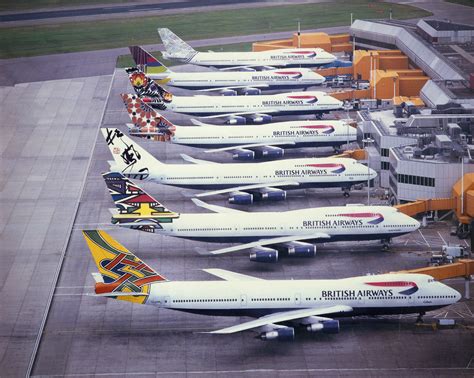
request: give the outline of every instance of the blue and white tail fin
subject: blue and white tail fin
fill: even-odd
[[[166,50],[163,54],[164,59],[175,59],[184,62],[188,62],[198,53],[192,47],[181,39],[167,28],[158,28],[158,32]]]
[[[114,128],[102,128],[101,130],[110,151],[114,159],[114,163],[111,167],[111,170],[123,173],[126,176],[135,179],[145,180],[148,179],[150,172],[153,167],[165,165],[154,157],[147,151],[132,140],[118,129]]]
[[[152,232],[163,227],[159,224],[166,223],[171,223],[175,218],[179,218],[179,214],[168,209],[152,196],[145,192],[142,188],[135,184],[119,172],[109,172],[102,175],[114,202],[116,209],[112,218],[112,223],[148,232]]]
[[[165,110],[172,101],[173,95],[158,84],[137,67],[132,67],[126,69],[131,84],[137,96],[141,98],[145,102],[149,103],[152,107]]]

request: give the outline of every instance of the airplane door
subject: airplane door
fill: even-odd
[[[247,305],[247,296],[245,294],[241,294],[240,299],[240,307],[246,307]]]
[[[168,296],[164,296],[162,297],[158,297],[156,301],[156,302],[158,305],[158,307],[169,307],[171,302],[170,297]]]
[[[301,295],[300,293],[296,293],[294,297],[294,301],[296,305],[300,305],[301,303]]]

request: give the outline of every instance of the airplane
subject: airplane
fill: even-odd
[[[195,126],[182,126],[176,125],[144,103],[138,97],[128,94],[121,94],[123,100],[132,124],[127,124],[131,136],[182,145],[201,148],[212,148],[205,151],[207,153],[212,153],[225,151],[233,153],[233,159],[243,161],[265,158],[282,158],[287,148],[332,146],[336,152],[343,145],[357,140],[357,130],[346,121],[340,120],[308,121],[290,121],[259,125],[249,125],[237,127],[227,127],[219,125],[206,124],[194,119]]]
[[[389,206],[375,206],[353,205],[301,209],[289,211],[265,212],[251,213],[231,208],[208,204],[196,198],[191,199],[197,205],[214,213],[194,213],[180,214],[168,209],[156,199],[118,172],[109,172],[102,175],[116,208],[111,210],[113,224],[147,232],[193,240],[220,243],[245,243],[208,252],[211,255],[219,255],[248,249],[252,249],[250,256],[250,261],[271,263],[279,261],[279,257],[314,257],[316,253],[316,243],[322,243],[339,241],[382,240],[385,249],[392,238],[415,231],[421,226],[418,221]]]
[[[236,72],[226,71],[175,72],[170,69],[148,52],[138,46],[130,46],[129,48],[136,65],[142,69],[149,77],[161,85],[166,85],[185,89],[196,90],[203,92],[217,92],[222,95],[259,95],[264,90],[307,88],[313,86],[322,84],[325,80],[325,78],[308,68],[269,70],[258,72],[240,71]]]
[[[340,157],[332,158],[301,158],[249,163],[219,163],[197,159],[181,153],[182,158],[192,164],[168,164],[161,162],[119,130],[115,128],[101,128],[102,133],[114,160],[110,162],[111,170],[119,172],[130,178],[149,181],[161,184],[193,189],[212,189],[212,191],[196,194],[197,198],[220,194],[230,194],[229,203],[246,205],[258,200],[278,201],[286,199],[286,190],[316,187],[340,187],[345,197],[349,197],[351,188],[355,185],[365,184],[377,176],[376,172],[353,159]]]
[[[296,48],[278,49],[256,52],[198,52],[172,32],[166,28],[158,28],[158,32],[162,41],[166,51],[162,53],[164,59],[171,59],[184,63],[216,68],[225,69],[260,70],[271,69],[279,67],[316,67],[331,63],[338,59],[333,55],[320,48]]]
[[[461,297],[459,292],[425,274],[401,273],[380,274],[339,279],[311,280],[268,280],[220,269],[204,269],[202,270],[223,280],[205,281],[170,281],[154,270],[105,232],[97,230],[86,230],[83,234],[99,272],[92,273],[95,283],[95,296],[109,298],[189,313],[216,316],[246,316],[254,319],[233,326],[201,333],[214,334],[232,334],[249,330],[257,332],[259,340],[295,340],[295,327],[303,327],[307,332],[333,334],[340,332],[339,320],[333,318],[367,315],[419,314],[417,321],[421,321],[426,312],[442,308],[458,302]]]
[[[223,119],[229,124],[244,124],[248,122],[263,123],[272,121],[273,116],[314,114],[318,117],[325,113],[342,108],[343,102],[321,91],[315,91],[297,92],[255,96],[208,96],[204,95],[188,96],[176,96],[163,88],[136,67],[125,69],[137,96],[154,108],[161,110],[169,110],[179,113],[183,113],[211,119]]]

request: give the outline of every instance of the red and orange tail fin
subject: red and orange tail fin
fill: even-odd
[[[102,279],[96,281],[95,290],[96,294],[137,303],[145,303],[150,292],[151,284],[167,280],[164,277],[155,271],[119,243],[104,231],[96,230],[85,230],[83,234]]]

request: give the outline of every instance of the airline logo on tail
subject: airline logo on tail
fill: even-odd
[[[149,134],[152,139],[159,141],[170,141],[171,136],[175,134],[176,127],[164,117],[158,113],[136,96],[128,94],[123,94],[121,95],[130,118],[137,130],[135,131],[131,131],[134,135],[142,137],[148,137]]]
[[[166,208],[159,202],[125,177],[121,173],[115,172],[103,173],[103,177],[117,209],[120,214],[113,215],[112,223],[125,224],[132,228],[148,232],[154,232],[155,228],[162,229],[161,223],[171,223],[174,218],[178,218],[179,214],[173,212]]]
[[[172,102],[172,94],[150,79],[143,72],[134,66],[133,68],[127,68],[126,71],[129,76],[130,83],[131,83],[137,95],[145,100],[152,102],[155,106],[162,110],[166,110],[167,106],[166,104]]]
[[[405,281],[390,281],[386,282],[368,282],[364,284],[379,287],[401,288],[407,288],[407,289],[400,291],[399,294],[406,295],[410,295],[418,291],[419,289],[416,283],[415,282]]]
[[[112,298],[143,304],[147,300],[151,285],[153,283],[167,280],[157,273],[115,240],[103,231],[93,230],[82,232],[104,282],[96,282],[95,289],[96,294],[110,294],[117,293],[116,297],[112,296]]]

